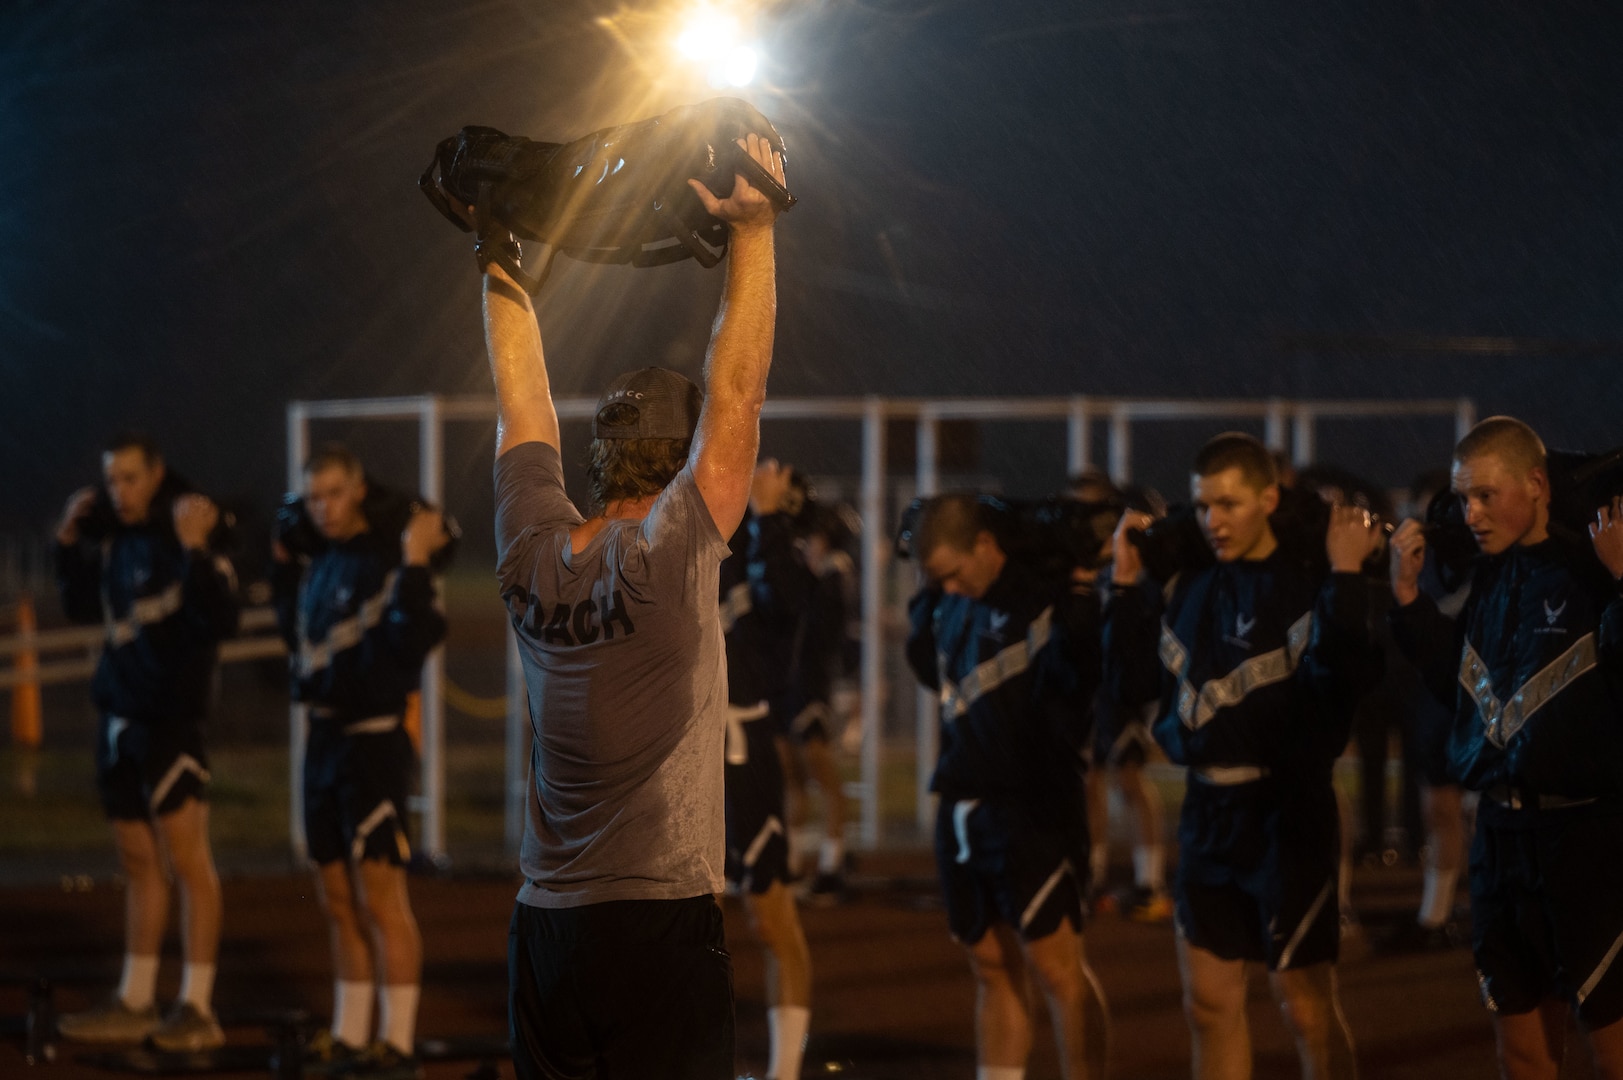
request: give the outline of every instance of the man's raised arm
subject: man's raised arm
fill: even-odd
[[[773,224],[777,210],[741,176],[736,176],[734,190],[726,200],[717,200],[699,181],[689,181],[710,214],[728,223],[731,230],[726,282],[706,362],[704,403],[692,455],[696,485],[721,536],[730,536],[742,520],[749,498],[759,444],[759,415],[764,402],[773,346],[776,308]],[[782,184],[783,162],[766,141],[752,134],[739,143]]]
[[[558,449],[560,445],[559,423],[551,395],[539,328],[530,298],[497,263],[492,261],[485,274],[483,305],[487,349],[498,402],[497,457],[518,444],[537,440]]]

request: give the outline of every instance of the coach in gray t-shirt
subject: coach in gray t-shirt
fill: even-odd
[[[525,877],[509,932],[510,1022],[516,1073],[523,1080],[557,1077],[733,1077],[732,972],[714,894],[722,887],[726,670],[718,610],[718,569],[749,500],[776,315],[772,205],[740,175],[724,201],[691,181],[707,211],[730,226],[727,278],[705,369],[705,394],[677,373],[648,367],[616,379],[599,403],[587,462],[594,516],[583,518],[563,490],[559,433],[536,318],[529,299],[495,263],[487,268],[484,309],[488,350],[498,398],[496,526],[501,592],[517,630],[530,699],[532,775],[521,861]],[[739,143],[782,182],[782,158],[754,134]]]
[[[534,793],[528,801],[521,864],[526,880],[518,900],[538,907],[561,908],[624,899],[680,899],[721,890],[723,864],[723,754],[727,681],[717,599],[719,564],[729,554],[687,467],[655,498],[646,518],[611,520],[582,547],[572,550],[571,531],[584,521],[565,494],[558,451],[534,441],[504,453],[496,467],[497,537],[502,593],[518,631],[534,725],[531,759]],[[693,385],[675,373],[651,367],[620,380],[613,390],[676,396]],[[695,412],[670,417],[675,433],[662,436],[687,442],[698,416]],[[596,439],[620,438],[600,415],[593,428]]]

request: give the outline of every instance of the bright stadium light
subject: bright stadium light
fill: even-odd
[[[676,50],[687,59],[699,61],[714,61],[727,55],[737,43],[740,31],[737,17],[706,7],[701,7],[692,12],[685,22],[675,41]]]
[[[727,85],[741,87],[749,84],[754,77],[758,63],[758,57],[755,49],[745,46],[738,46],[731,50],[718,65],[712,68],[712,83],[717,82],[717,76]]]
[[[706,5],[693,9],[682,22],[674,41],[675,50],[683,58],[702,67],[712,87],[744,87],[754,80],[760,61],[759,47],[743,42],[743,28],[739,18],[730,12]]]

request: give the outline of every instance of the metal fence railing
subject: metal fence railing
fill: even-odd
[[[7,659],[8,665],[0,671],[0,691],[26,683],[39,686],[85,681],[92,676],[101,653],[106,633],[102,627],[91,625],[0,635],[0,656]],[[232,663],[286,655],[285,645],[277,633],[274,611],[268,607],[246,609],[242,614],[238,637],[221,644],[220,663]],[[17,663],[18,658],[30,653],[37,658],[37,666],[32,672]]]
[[[912,772],[912,819],[927,825],[932,812],[926,782],[936,754],[935,702],[918,693],[900,657],[912,571],[893,557],[888,526],[904,499],[940,490],[943,424],[952,423],[1061,422],[1051,456],[1071,473],[1089,466],[1096,443],[1102,443],[1107,470],[1119,481],[1132,479],[1134,430],[1168,421],[1244,421],[1261,426],[1266,441],[1301,465],[1313,461],[1319,421],[1383,422],[1399,417],[1443,419],[1458,438],[1475,420],[1470,399],[1403,401],[1109,399],[1078,396],[1053,398],[947,399],[834,398],[769,400],[762,421],[835,422],[855,427],[849,493],[865,525],[861,538],[861,709],[856,777],[846,790],[859,807],[856,842],[871,847],[881,842],[881,788],[901,796],[902,773]],[[447,764],[445,715],[448,707],[465,715],[458,729],[463,751],[477,750],[477,777],[464,776],[457,797],[480,796],[479,814],[498,814],[506,848],[516,849],[523,820],[529,740],[528,703],[509,624],[487,583],[480,581],[480,607],[459,613],[464,634],[454,643],[470,685],[484,685],[494,697],[476,698],[447,679],[443,648],[425,664],[422,689],[421,745],[420,848],[432,858],[449,854],[446,836]],[[415,427],[419,492],[445,503],[445,428],[449,421],[492,423],[493,399],[423,397],[289,403],[287,417],[289,482],[295,488],[311,444],[312,421],[404,421]],[[44,687],[87,680],[94,670],[104,634],[99,626],[17,632],[0,607],[0,693],[19,686]],[[271,608],[254,606],[243,613],[242,636],[223,645],[220,660],[229,666],[283,655]],[[303,855],[301,787],[304,723],[296,706],[288,725],[286,773],[276,752],[275,771],[286,776],[293,855]],[[16,554],[11,563],[41,597],[50,591],[48,539],[35,554]],[[263,736],[281,744],[281,701],[261,692]],[[597,402],[573,397],[556,402],[565,421],[589,419]],[[908,446],[897,447],[890,420],[909,420]],[[0,585],[5,582],[6,548],[0,544]],[[896,457],[911,461],[905,469],[892,468]],[[507,672],[505,688],[498,689],[501,669]]]
[[[1064,456],[1069,473],[1091,466],[1095,425],[1105,424],[1107,472],[1120,483],[1132,480],[1134,425],[1179,420],[1262,421],[1265,442],[1303,466],[1314,459],[1320,420],[1382,421],[1397,418],[1440,418],[1451,422],[1456,441],[1475,423],[1475,404],[1470,398],[1414,400],[1254,399],[1134,399],[1077,396],[1004,398],[891,398],[877,397],[779,398],[767,401],[762,421],[839,421],[860,424],[860,475],[856,503],[863,523],[861,571],[861,744],[858,780],[847,788],[859,804],[859,841],[870,848],[881,841],[882,710],[912,695],[909,677],[890,663],[898,622],[899,577],[888,536],[898,478],[887,475],[887,428],[889,420],[911,420],[915,431],[913,491],[924,496],[939,491],[939,435],[943,421],[1062,421],[1065,425]],[[493,397],[415,397],[289,402],[287,413],[288,482],[295,487],[309,450],[311,421],[360,420],[403,422],[417,426],[419,491],[438,502],[445,491],[445,432],[448,421],[494,423],[497,408]],[[433,657],[424,669],[422,798],[430,807],[444,800],[443,661]],[[524,811],[529,719],[521,674],[509,673],[507,752],[504,783],[509,836]],[[924,827],[933,813],[926,783],[936,755],[936,722],[932,700],[918,694],[914,738],[916,819]],[[561,420],[588,420],[598,407],[595,398],[560,398],[554,402]],[[443,842],[424,811],[424,845],[437,852]],[[292,759],[301,760],[303,725],[291,724]],[[301,810],[295,804],[292,826],[298,844]],[[517,665],[517,649],[508,647],[508,664]]]

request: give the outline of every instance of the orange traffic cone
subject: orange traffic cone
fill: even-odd
[[[403,719],[403,726],[407,732],[417,756],[421,758],[422,736],[422,696],[420,691],[413,691],[408,694],[406,707]]]
[[[16,621],[18,635],[23,641],[15,656],[14,669],[19,681],[11,689],[11,735],[13,744],[19,748],[36,749],[41,746],[43,734],[41,688],[39,682],[39,658],[36,644],[37,622],[32,598],[25,594],[18,600]]]

